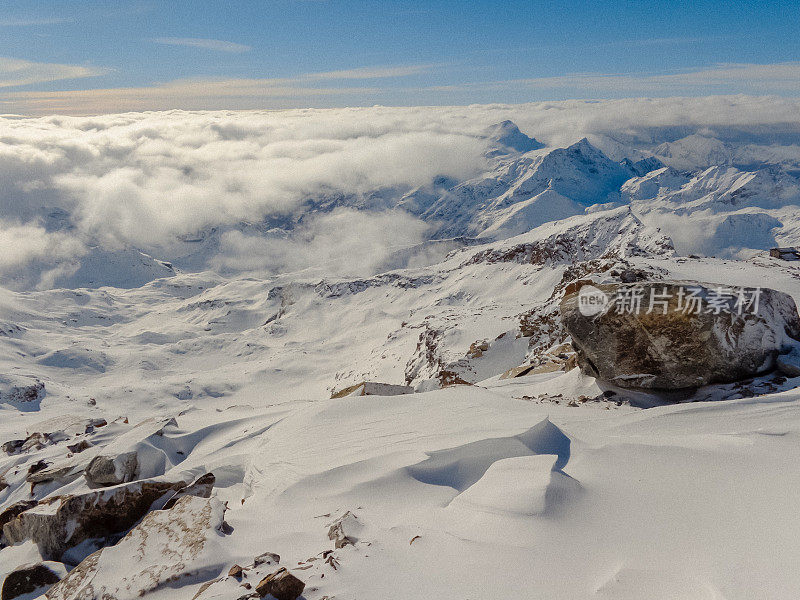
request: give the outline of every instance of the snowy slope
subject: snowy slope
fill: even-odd
[[[791,167],[795,139],[790,128],[772,146],[760,126],[734,134],[683,125],[549,130],[545,124],[568,104],[523,109],[499,107],[418,114],[379,108],[340,114],[332,125],[313,112],[282,115],[182,113],[24,124],[47,131],[49,152],[68,143],[102,143],[115,150],[64,174],[63,159],[30,153],[36,185],[0,192],[0,202],[19,219],[0,222],[0,443],[48,433],[0,455],[0,512],[12,503],[91,491],[82,471],[96,455],[138,453],[138,477],[183,482],[214,472],[214,499],[194,503],[214,516],[206,552],[175,552],[181,565],[169,564],[170,547],[182,544],[165,512],[148,519],[160,530],[142,567],[175,578],[148,587],[145,598],[174,600],[240,598],[280,565],[305,582],[306,600],[457,598],[735,600],[800,598],[800,524],[795,507],[800,416],[800,379],[769,375],[666,397],[614,388],[571,369],[501,379],[510,368],[543,364],[567,339],[557,308],[568,284],[582,278],[600,282],[672,279],[775,288],[800,301],[800,266],[765,254],[772,245],[800,244],[800,185]],[[103,588],[122,591],[142,573],[120,560],[131,544],[146,548],[147,529],[137,529],[96,563]],[[414,394],[331,398],[332,393],[363,381],[412,386]],[[40,560],[31,542],[0,548],[0,579],[17,566]],[[22,170],[17,125],[0,143],[10,175]],[[133,204],[140,212],[121,229],[99,192],[112,195],[120,214]],[[328,532],[340,519],[352,543],[338,548]],[[208,218],[193,220],[192,193],[198,194]],[[30,469],[56,478],[33,486],[26,479]],[[143,203],[136,185],[157,187],[158,194]],[[279,563],[253,564],[264,551],[280,554]],[[113,181],[143,165],[150,176]],[[278,189],[279,211],[259,203]],[[88,227],[89,206],[109,217]],[[101,180],[83,205],[80,187]],[[226,575],[234,564],[250,568],[239,578]],[[120,144],[112,136],[120,127],[130,135]],[[31,201],[37,184],[48,193]],[[128,203],[112,194],[124,187]]]

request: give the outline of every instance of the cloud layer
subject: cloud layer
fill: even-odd
[[[459,180],[479,175],[485,166],[486,140],[481,136],[486,126],[511,118],[523,131],[552,146],[565,146],[587,135],[612,145],[618,142],[645,148],[698,131],[720,136],[800,136],[800,100],[744,97],[712,97],[692,99],[654,99],[595,102],[576,101],[529,104],[428,108],[384,108],[235,112],[186,112],[131,113],[94,117],[0,118],[0,278],[2,284],[28,270],[24,281],[47,287],[96,249],[112,252],[133,248],[193,268],[214,267],[229,273],[258,271],[270,273],[314,267],[364,273],[382,263],[399,246],[415,244],[424,239],[426,226],[407,214],[385,211],[392,202],[380,203],[442,174]],[[335,204],[344,196],[352,208],[318,215],[309,211],[312,204]]]

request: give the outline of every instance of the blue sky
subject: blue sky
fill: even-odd
[[[590,98],[757,93],[800,96],[800,5],[796,2],[531,2],[447,1],[407,2],[324,0],[245,0],[237,2],[135,0],[127,3],[71,0],[3,1],[0,16],[0,112],[35,113],[60,112],[73,113],[172,108],[277,108],[314,106],[456,104]]]

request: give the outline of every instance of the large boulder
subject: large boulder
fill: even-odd
[[[786,294],[766,288],[738,288],[684,281],[651,281],[626,284],[596,284],[581,282],[569,288],[560,306],[563,324],[571,336],[583,372],[621,387],[672,390],[742,380],[774,369],[778,354],[789,350],[800,336],[800,317],[793,299]]]
[[[78,495],[67,495],[49,498],[15,515],[4,524],[2,531],[4,541],[10,545],[30,540],[36,543],[43,558],[60,561],[66,552],[88,540],[103,539],[126,532],[151,510],[161,508],[175,496],[188,493],[206,496],[210,495],[211,487],[207,485],[189,485],[185,482],[140,481],[132,483]]]
[[[170,509],[151,512],[117,544],[99,550],[86,558],[47,593],[48,600],[95,600],[137,598],[156,590],[195,584],[217,574],[225,567],[226,555],[221,545],[223,539],[225,504],[214,498],[208,499],[187,496],[182,498]]]

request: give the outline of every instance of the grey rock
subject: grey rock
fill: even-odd
[[[108,456],[102,455],[94,457],[86,467],[84,474],[88,484],[92,487],[100,487],[117,485],[135,480],[139,464],[136,452],[127,452],[116,456]]]
[[[277,554],[269,552],[265,552],[255,557],[253,565],[258,566],[264,564],[280,564],[280,556]]]
[[[579,366],[583,372],[621,387],[672,390],[739,381],[774,369],[779,353],[800,338],[800,319],[793,299],[786,294],[766,288],[744,290],[745,297],[751,298],[758,293],[758,306],[744,307],[740,314],[735,294],[719,307],[718,285],[676,281],[651,281],[632,284],[606,284],[593,286],[610,300],[596,315],[585,303],[589,290],[585,286],[566,295],[560,305],[562,322],[573,340]],[[629,298],[637,290],[643,295],[639,312],[629,311],[630,303],[614,301]],[[651,297],[665,300],[649,311]],[[695,298],[692,310],[681,310],[689,304],[688,293]]]

